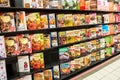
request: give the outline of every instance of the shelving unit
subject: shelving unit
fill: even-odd
[[[15,78],[13,79],[19,78],[23,76],[36,73],[52,67],[55,65],[59,65],[61,64],[59,60],[59,56],[58,52],[59,53],[58,49],[60,48],[69,46],[81,43],[90,41],[103,38],[109,36],[111,36],[111,33],[110,35],[103,36],[95,38],[88,39],[72,43],[63,45],[58,45],[60,46],[50,48],[48,49],[37,51],[33,51],[33,53],[44,52],[44,54],[46,58],[45,57],[45,62],[48,62],[46,63],[45,64],[45,69],[35,70],[37,71],[32,71],[29,73],[19,73],[18,75],[10,77],[10,79],[11,79]],[[48,13],[53,13],[57,14],[62,13],[72,13],[70,14],[75,13],[102,13],[104,14],[109,13],[120,13],[119,11],[105,11],[89,10],[70,10],[54,9],[46,9],[30,8],[23,8],[7,7],[0,7],[0,11],[7,12],[23,11],[28,12],[33,12]],[[120,22],[115,22],[113,23],[107,23],[95,24],[83,25],[71,27],[53,28],[43,29],[39,30],[23,31],[12,32],[4,33],[0,33],[1,37],[2,35],[7,36],[14,36],[20,34],[26,34],[41,33],[48,33],[56,31],[57,32],[71,30],[84,29],[93,28],[91,27],[96,27],[98,25],[116,24],[119,24]],[[65,80],[69,79],[69,78],[74,76],[79,73],[81,73],[101,63],[107,60],[108,60],[113,57],[118,55],[120,53],[117,53],[115,54],[110,57],[106,58],[103,60],[97,61],[92,63],[90,66],[79,69],[81,70],[76,70],[76,71],[71,73],[66,76],[61,77],[61,79],[59,80]],[[1,60],[5,59],[6,61],[6,63],[10,63],[12,61],[17,61],[17,56],[9,56],[6,58],[0,59]],[[17,55],[19,56],[30,55],[29,53],[25,53],[27,54]],[[100,49],[96,50],[95,51],[95,52],[98,51],[102,50]],[[117,34],[112,34],[112,35],[116,35]],[[101,48],[103,49],[107,48],[105,47],[106,48]],[[120,34],[120,33],[116,33],[119,34]]]

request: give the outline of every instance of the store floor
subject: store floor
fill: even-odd
[[[115,57],[97,66],[79,75],[69,80],[120,80],[120,55],[119,55]]]

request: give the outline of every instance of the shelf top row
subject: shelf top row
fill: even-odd
[[[61,9],[48,9],[34,8],[25,8],[11,7],[0,7],[0,10],[3,11],[26,11],[30,12],[28,11],[33,12],[37,11],[38,13],[38,11],[43,12],[51,12],[58,13],[62,13],[65,12],[63,13],[70,12],[74,13],[81,12],[91,12],[104,13],[120,13],[120,11],[105,11],[91,10],[75,10]]]

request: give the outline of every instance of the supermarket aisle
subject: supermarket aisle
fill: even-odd
[[[108,61],[107,61],[100,65],[95,67],[96,68],[93,68],[84,73],[79,75],[74,78],[70,79],[73,80],[120,80],[120,55],[117,56],[113,58]]]

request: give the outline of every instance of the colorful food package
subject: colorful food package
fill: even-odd
[[[91,55],[91,61],[96,61],[96,52],[92,52]]]
[[[100,49],[100,39],[97,39],[96,42],[96,49]]]
[[[38,4],[37,0],[31,0],[30,4],[31,6],[31,8],[37,8]]]
[[[40,25],[41,29],[45,29],[48,28],[48,16],[46,15],[41,15],[40,18]]]
[[[108,2],[109,8],[108,6],[109,10],[110,11],[114,11],[114,4],[111,0],[111,2]]]
[[[5,32],[15,32],[16,31],[15,24],[14,16],[14,12],[3,12],[5,13],[1,12],[0,15],[0,29],[1,27],[0,31],[4,33]]]
[[[76,0],[76,9],[79,10],[80,10],[80,0]]]
[[[82,26],[83,25],[85,24],[85,14],[81,14],[80,21]]]
[[[115,15],[112,13],[108,14],[109,16],[109,23],[111,23],[115,22]]]
[[[86,39],[90,39],[91,35],[91,28],[85,30],[86,34],[85,33]]]
[[[31,37],[31,41],[32,49],[33,51],[44,50],[44,36],[41,32],[41,34],[32,34]]]
[[[50,9],[61,9],[62,7],[61,0],[49,0],[49,5]]]
[[[73,72],[75,71],[75,60],[71,60],[73,61],[70,61],[70,71]]]
[[[53,78],[52,69],[47,69],[49,70],[44,70],[44,80],[53,80]]]
[[[114,45],[115,49],[116,54],[117,53],[120,52],[120,43]]]
[[[96,53],[96,59],[97,61],[101,60],[100,56],[100,52],[98,50]]]
[[[105,43],[105,38],[101,38],[100,41],[100,48],[105,48],[106,44]]]
[[[36,53],[30,56],[30,65],[32,69],[43,69],[45,67],[44,62],[44,54],[42,53]]]
[[[69,49],[68,53],[69,52],[70,59],[74,59],[76,57],[75,52],[74,48],[75,50],[74,45],[68,47]]]
[[[23,0],[23,7],[26,8],[31,8],[32,7],[31,4],[32,1],[30,0]]]
[[[81,58],[77,58],[76,60],[75,58],[75,70],[78,70],[82,68],[82,62]]]
[[[29,57],[27,56],[18,56],[18,62],[19,72],[30,72],[30,70]]]
[[[7,56],[6,55],[8,54],[6,54],[5,41],[4,36],[0,36],[0,60],[2,58],[6,58]]]
[[[104,23],[109,23],[110,19],[109,18],[109,14],[103,14]]]
[[[101,60],[105,59],[105,50],[100,50],[100,56]]]
[[[58,65],[54,66],[53,65],[53,70],[54,76],[53,74],[54,78],[55,79],[60,79],[60,70]]]
[[[90,0],[90,10],[97,10],[97,0]]]
[[[98,25],[96,28],[96,37],[99,37],[103,35],[102,32],[102,25]]]
[[[96,49],[97,40],[93,40],[91,41],[92,45],[92,51],[95,51]]]
[[[90,10],[90,0],[86,0],[85,3],[85,10]]]
[[[96,38],[97,37],[96,32],[97,30],[95,26],[94,28],[90,28],[91,34],[90,38]]]
[[[53,13],[49,14],[48,13],[49,19],[49,28],[56,28],[56,21],[55,14]]]
[[[91,54],[90,54],[84,57],[84,65],[86,66],[90,66],[91,62]]]
[[[66,14],[64,15],[65,23],[65,27],[71,27],[69,26],[73,27],[73,18],[72,14]]]
[[[112,56],[112,47],[107,48],[105,50],[106,52],[105,57],[108,57]]]
[[[3,80],[7,80],[7,76],[6,69],[6,64],[5,60],[0,60],[0,79]]]
[[[113,24],[109,24],[109,28],[110,32],[109,30],[110,34],[114,34],[114,25]]]
[[[64,75],[68,75],[70,72],[70,63],[68,62],[66,63],[64,63],[60,64],[60,68],[61,76]]]
[[[31,41],[31,37],[27,34],[20,34],[22,35],[18,35],[18,39],[19,47],[20,54],[22,54],[31,53],[32,51]]]
[[[66,39],[66,32],[64,31],[60,32],[59,33],[59,44],[62,45],[66,44],[67,40]]]
[[[16,80],[32,80],[32,75],[28,75],[24,76]]]
[[[25,15],[25,11],[18,11],[20,12],[16,12],[16,27],[17,31],[23,31],[27,30],[26,21]]]
[[[71,10],[72,9],[76,9],[76,0],[61,0],[62,8],[65,9],[70,9]]]
[[[80,29],[80,40],[85,40],[86,38],[86,29]]]
[[[80,41],[80,30],[74,30],[74,41],[76,42]]]
[[[98,11],[102,11],[103,9],[103,1],[105,0],[97,0],[97,9]]]
[[[85,43],[88,45],[86,45],[86,49],[88,52],[92,52],[92,42],[90,41]]]
[[[34,12],[32,13],[26,13],[26,19],[27,29],[30,30],[34,30],[41,29],[40,18],[39,12]]]
[[[66,31],[66,34],[67,44],[72,43],[73,43],[75,38],[74,35],[74,31]]]
[[[86,44],[87,43],[80,43],[80,52],[82,56],[83,56],[87,55]]]
[[[76,26],[80,26],[81,25],[80,18],[80,14],[73,14],[73,25]]]
[[[43,8],[43,0],[37,0],[37,8]]]
[[[38,72],[40,73],[34,73],[34,74],[33,77],[34,75],[34,80],[44,80],[44,73],[42,72]]]
[[[58,14],[57,17],[57,27],[65,27],[65,21],[64,14]]]
[[[10,7],[10,0],[1,0],[0,5],[0,7]]]
[[[43,0],[43,8],[48,9],[49,7],[49,0]]]
[[[85,4],[85,0],[80,0],[80,10],[85,10],[85,6],[87,6]]]
[[[50,40],[50,34],[44,34],[44,48],[47,49],[51,47]]]
[[[20,53],[18,45],[18,37],[16,36],[13,36],[9,37],[5,37],[5,41],[6,51],[7,55],[19,55]]]
[[[109,47],[114,44],[113,41],[113,37],[112,36],[108,36],[106,37],[105,38],[105,44],[108,48]]]
[[[103,36],[108,35],[109,35],[110,31],[109,26],[107,25],[102,25],[102,30]]]
[[[101,24],[102,22],[102,16],[101,15],[97,15],[97,24]]]
[[[51,46],[53,47],[58,46],[58,43],[57,32],[51,32],[50,37],[51,35]]]
[[[90,24],[97,24],[97,17],[96,13],[92,13],[88,14],[90,15]]]
[[[65,48],[59,48],[59,56],[60,62],[68,61],[70,59],[69,48],[67,47],[63,47]]]
[[[75,44],[77,45],[73,45],[74,49],[75,57],[80,57],[81,55],[80,48],[80,44]]]
[[[115,35],[116,34],[118,33],[118,26],[119,25],[115,24],[113,26],[114,28],[113,30]]]
[[[90,24],[90,16],[91,15],[87,14],[85,16],[85,24]]]

